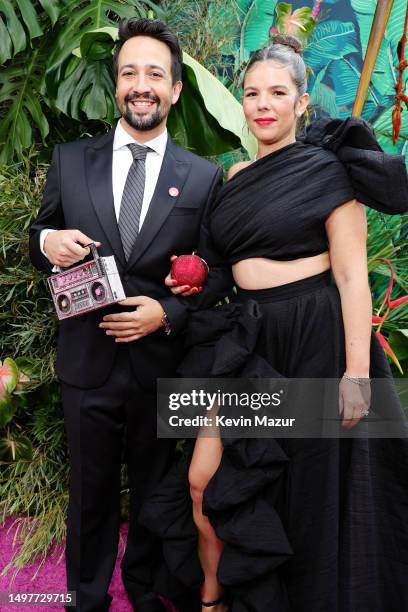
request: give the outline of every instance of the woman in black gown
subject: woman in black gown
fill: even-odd
[[[383,155],[369,125],[358,119],[318,121],[302,140],[296,140],[296,125],[307,107],[306,72],[298,40],[278,35],[270,46],[254,54],[245,73],[243,106],[248,125],[258,140],[257,160],[234,166],[211,211],[210,230],[215,246],[232,268],[238,291],[233,303],[191,315],[187,340],[187,353],[179,374],[185,377],[271,377],[340,379],[340,414],[344,428],[354,428],[368,415],[370,379],[385,379],[389,384],[389,400],[393,414],[402,415],[388,363],[371,326],[371,301],[367,275],[365,204],[389,214],[405,212],[408,201],[407,179],[403,157]],[[187,588],[201,587],[202,611],[263,612],[401,612],[408,609],[408,440],[401,438],[222,439],[218,437],[200,437],[144,507],[140,520],[162,537],[168,572]],[[188,287],[174,287],[172,292],[189,295]]]

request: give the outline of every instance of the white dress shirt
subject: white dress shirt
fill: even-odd
[[[155,190],[166,148],[168,137],[167,128],[158,136],[146,142],[142,143],[135,140],[123,127],[120,121],[118,121],[115,131],[113,143],[112,168],[112,179],[113,199],[116,218],[118,221],[123,192],[129,170],[133,160],[132,153],[127,145],[135,142],[140,145],[148,147],[153,150],[147,152],[145,164],[145,186],[142,206],[139,224],[139,231],[144,221],[153,195]],[[44,242],[47,234],[51,231],[57,231],[52,229],[43,229],[40,235],[40,246],[42,253],[46,256],[44,249]]]
[[[140,230],[147,213],[157,182],[166,148],[167,144],[167,129],[155,138],[144,143],[137,142],[132,136],[128,134],[119,121],[116,127],[113,144],[112,177],[112,182],[114,203],[116,218],[118,221],[121,202],[124,188],[129,170],[133,160],[131,152],[127,145],[135,142],[140,145],[148,147],[153,150],[147,153],[145,164],[145,187],[139,225]]]

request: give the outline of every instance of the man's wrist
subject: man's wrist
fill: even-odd
[[[50,228],[46,228],[40,232],[40,249],[43,255],[48,259],[49,259],[45,249],[45,244],[47,236],[51,233],[57,231],[57,230]]]
[[[166,312],[163,309],[163,313],[161,321],[162,325],[162,326],[164,329],[165,334],[168,335],[171,333],[171,326],[170,321]]]

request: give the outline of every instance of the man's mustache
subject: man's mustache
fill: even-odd
[[[158,97],[148,93],[144,94],[138,94],[128,95],[124,97],[125,102],[129,102],[140,99],[149,100],[154,102],[158,104],[160,103],[160,99]]]

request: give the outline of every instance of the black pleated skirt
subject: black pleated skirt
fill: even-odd
[[[232,612],[408,612],[408,439],[330,438],[270,439],[225,439],[222,462],[205,490],[204,508],[217,534],[225,543],[218,570],[218,579],[232,597]],[[192,315],[187,336],[188,351],[179,371],[182,377],[239,377],[340,378],[345,371],[345,341],[339,293],[328,272],[276,288],[255,291],[239,290],[235,302]],[[158,591],[165,595],[184,588],[186,592],[199,586],[203,577],[197,554],[197,533],[192,518],[188,479],[188,469],[194,441],[188,441],[185,453],[141,510],[140,521],[162,539],[165,565],[159,572]],[[372,337],[370,377],[390,380],[390,399],[397,413],[401,411],[388,362],[374,333]]]

